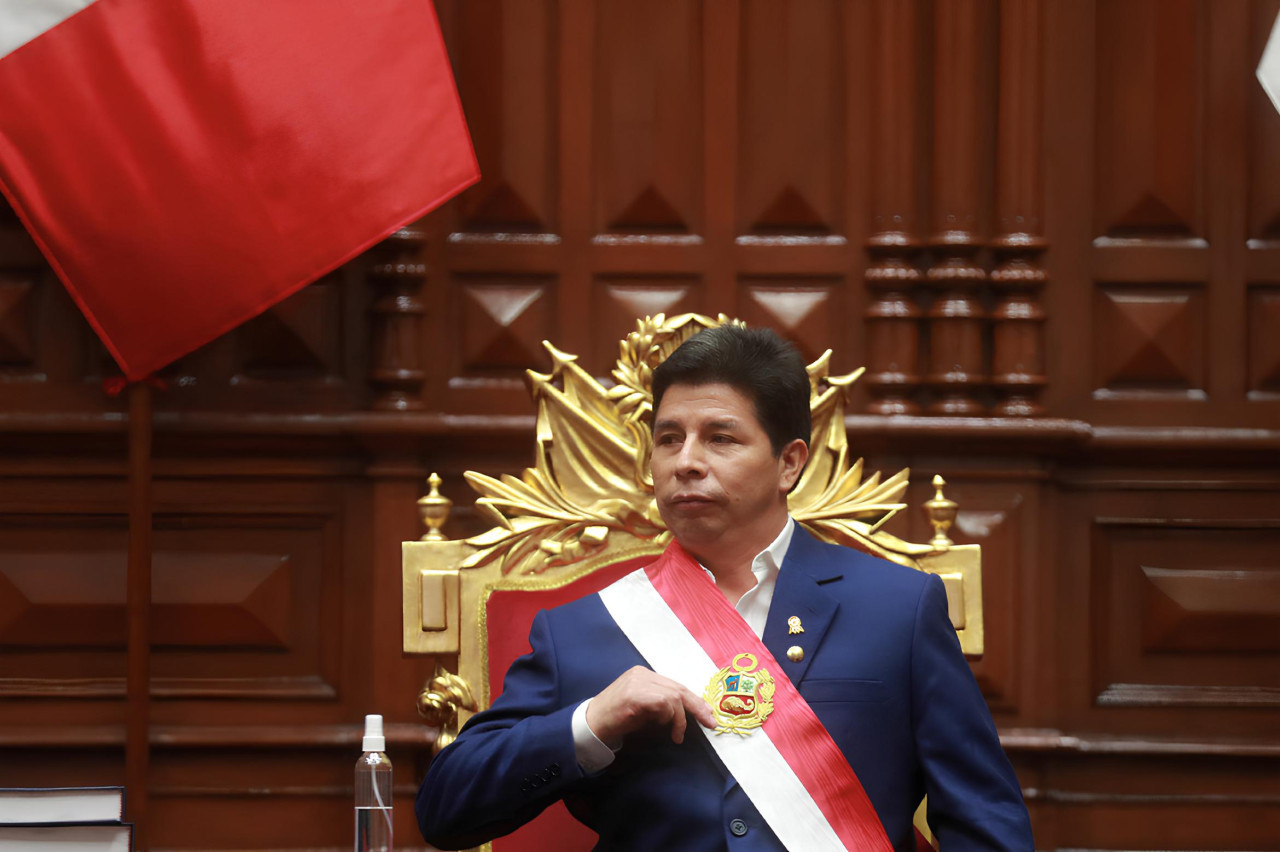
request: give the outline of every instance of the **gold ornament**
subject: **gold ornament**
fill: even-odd
[[[615,386],[606,388],[577,364],[577,358],[543,342],[552,360],[551,373],[527,372],[536,406],[536,464],[518,478],[507,474],[498,479],[471,471],[464,476],[479,496],[475,508],[494,528],[465,542],[475,550],[457,567],[472,569],[497,561],[504,575],[537,575],[550,568],[578,563],[618,541],[665,543],[670,535],[655,506],[650,471],[653,369],[689,337],[703,329],[740,321],[689,314],[670,317],[661,314],[641,320],[620,346],[620,356],[612,373]],[[808,367],[813,425],[809,461],[788,502],[793,517],[823,539],[852,546],[906,565],[934,548],[902,541],[878,529],[906,505],[899,501],[908,486],[908,469],[881,482],[879,472],[862,479],[863,460],[850,463],[844,420],[845,391],[864,371],[829,377],[830,350]]]
[[[708,703],[718,724],[714,731],[718,734],[731,732],[745,737],[761,726],[772,712],[775,687],[774,679],[767,670],[758,667],[757,657],[749,653],[739,653],[732,659],[731,665],[720,669],[710,682],[704,692],[704,698]]]

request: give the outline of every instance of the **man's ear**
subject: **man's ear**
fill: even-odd
[[[780,469],[780,490],[785,494],[789,492],[797,482],[809,456],[809,451],[806,443],[798,437],[784,447],[779,455]]]

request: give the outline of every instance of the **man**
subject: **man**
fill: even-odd
[[[476,716],[435,760],[419,792],[416,810],[424,837],[442,848],[462,848],[511,831],[557,799],[600,835],[600,849],[913,850],[912,813],[927,792],[931,827],[945,852],[1034,848],[1020,789],[948,619],[945,594],[940,579],[813,538],[790,519],[785,502],[808,458],[809,383],[800,354],[769,330],[724,326],[694,335],[655,370],[652,470],[656,502],[676,540],[656,563],[599,593],[537,615],[531,631],[531,653],[513,663],[495,706]]]

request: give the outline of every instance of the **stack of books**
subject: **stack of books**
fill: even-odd
[[[0,788],[0,852],[16,852],[21,849],[42,852],[133,852],[133,825],[124,822],[124,787],[81,787],[76,788]]]

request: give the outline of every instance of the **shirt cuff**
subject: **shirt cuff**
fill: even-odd
[[[586,716],[590,698],[577,706],[572,716],[571,724],[577,762],[586,774],[591,775],[602,771],[615,760],[615,751],[598,738],[587,722]]]

